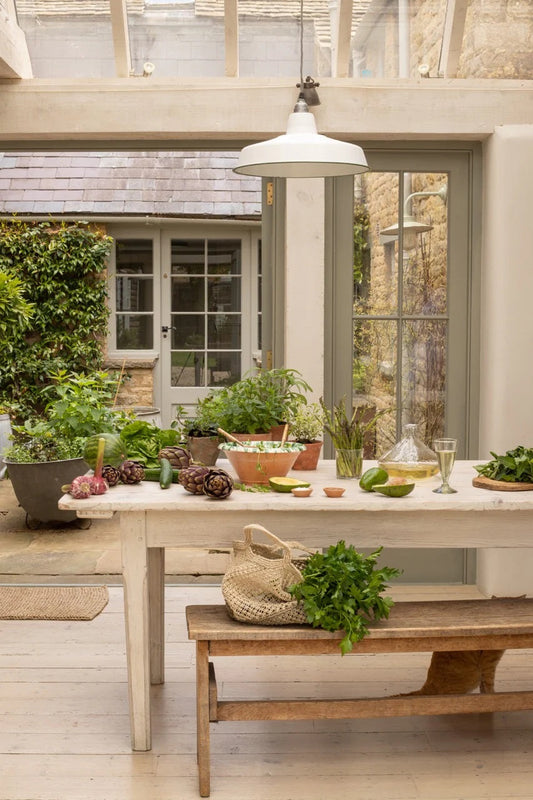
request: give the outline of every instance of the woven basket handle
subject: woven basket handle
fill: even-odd
[[[296,549],[313,555],[315,551],[296,541],[283,541],[260,524],[253,523],[244,527],[244,531],[245,541],[248,546],[252,544],[253,538],[253,531],[260,531],[274,542],[290,556],[292,550]]]

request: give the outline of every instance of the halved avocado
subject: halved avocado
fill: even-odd
[[[309,487],[311,483],[290,477],[273,477],[269,479],[269,485],[274,490],[280,492],[290,493],[293,488],[302,487]]]
[[[359,486],[364,490],[370,492],[374,485],[382,485],[386,483],[389,477],[388,473],[383,468],[377,467],[372,467],[364,472],[359,481]]]
[[[390,497],[400,497],[408,495],[415,489],[415,482],[408,482],[402,483],[396,482],[394,483],[388,483],[380,485],[374,485],[372,489],[374,491]]]

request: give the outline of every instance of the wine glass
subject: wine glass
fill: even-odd
[[[457,448],[457,440],[450,438],[442,438],[434,440],[433,448],[437,456],[442,480],[442,485],[432,491],[437,493],[446,494],[456,493],[457,490],[453,489],[449,484],[449,480],[455,460]]]

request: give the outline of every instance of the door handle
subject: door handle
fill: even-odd
[[[165,326],[167,325],[161,327],[161,329],[162,333],[166,334],[170,331],[168,330],[175,330],[176,328],[172,326]]]

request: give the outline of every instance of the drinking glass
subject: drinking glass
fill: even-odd
[[[435,440],[433,444],[433,448],[437,456],[440,471],[442,479],[442,485],[432,491],[437,493],[446,494],[456,493],[457,490],[453,489],[449,484],[449,480],[455,460],[457,448],[457,440],[449,438],[441,438]]]

